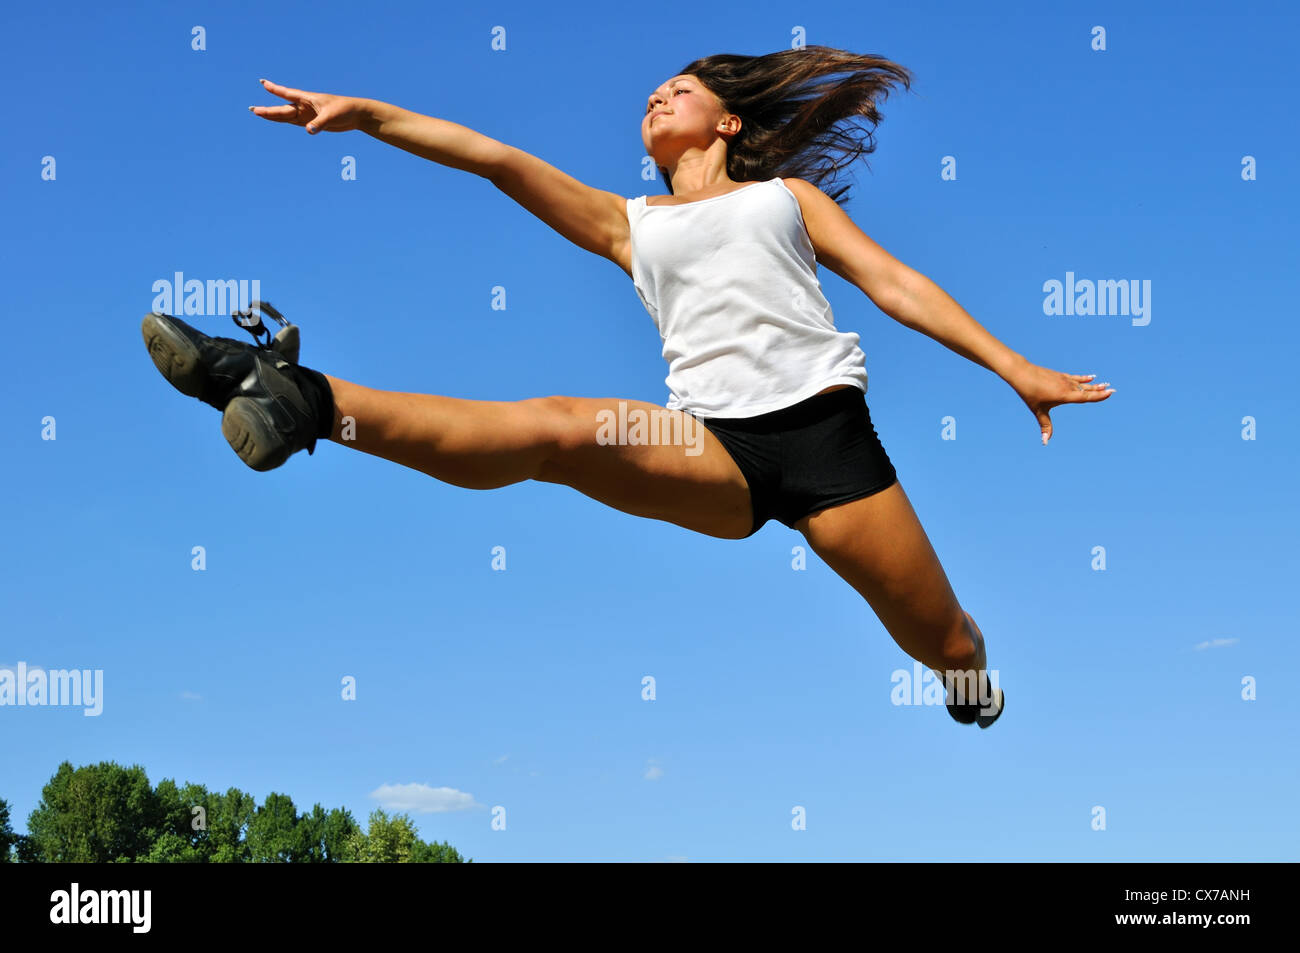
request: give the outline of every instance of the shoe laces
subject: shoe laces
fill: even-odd
[[[276,352],[292,363],[297,364],[299,353],[299,336],[297,326],[290,323],[271,303],[264,301],[252,301],[248,309],[232,312],[232,319],[253,337],[256,346]],[[281,326],[273,338],[270,330],[263,321],[262,315],[268,316]]]

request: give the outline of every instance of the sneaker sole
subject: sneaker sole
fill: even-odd
[[[245,464],[256,471],[265,472],[281,466],[293,453],[265,409],[256,401],[247,397],[235,396],[228,404],[223,414],[222,431],[231,447]]]
[[[175,388],[185,395],[197,398],[202,394],[207,372],[199,361],[199,350],[194,344],[168,324],[160,314],[154,312],[145,316],[142,323],[142,334],[151,358],[159,371]]]

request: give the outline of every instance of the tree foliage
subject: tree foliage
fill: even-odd
[[[311,863],[370,862],[465,862],[450,844],[420,841],[410,816],[376,810],[370,815],[368,828],[364,832],[347,809],[325,810],[319,803],[300,814],[289,796],[272,791],[260,806],[251,795],[232,787],[223,794],[189,782],[181,787],[168,778],[152,787],[143,768],[107,762],[75,768],[65,761],[45,786],[38,806],[28,818],[28,836],[15,835],[9,824],[9,805],[0,799],[0,862],[12,859],[22,862]]]
[[[413,822],[408,814],[399,813],[390,817],[381,809],[377,809],[369,815],[367,832],[363,833],[358,828],[351,837],[350,848],[353,856],[358,862],[397,863],[464,862],[458,852],[448,844],[426,843],[418,838]]]
[[[10,855],[17,845],[17,838],[11,827],[10,820],[10,807],[6,801],[0,798],[0,863],[11,862],[14,858]]]

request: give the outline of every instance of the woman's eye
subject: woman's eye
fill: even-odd
[[[675,95],[681,92],[690,92],[690,89],[680,88],[676,88],[670,95]],[[647,107],[646,112],[647,115],[653,111],[653,106]]]

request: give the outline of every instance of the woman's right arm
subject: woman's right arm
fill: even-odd
[[[308,92],[263,81],[266,90],[289,101],[289,105],[252,108],[255,114],[267,119],[306,126],[309,132],[360,130],[381,141],[430,160],[486,178],[515,201],[580,248],[610,259],[631,275],[629,230],[625,198],[615,193],[592,188],[533,155],[458,124],[376,100]]]

